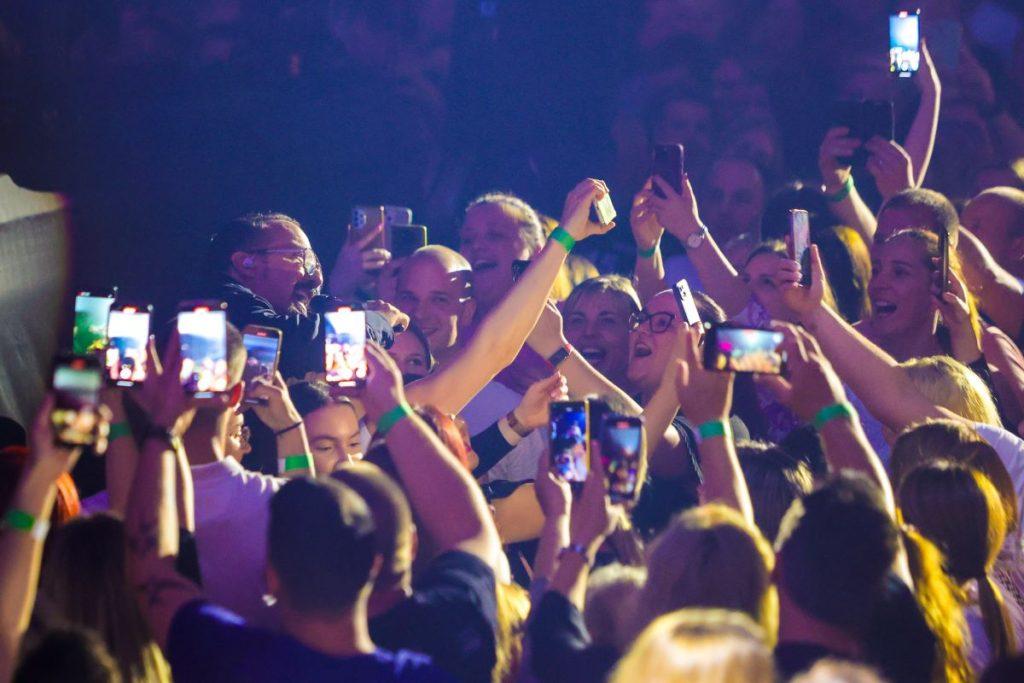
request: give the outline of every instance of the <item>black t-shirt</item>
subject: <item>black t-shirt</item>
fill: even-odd
[[[435,558],[414,582],[413,595],[387,612],[370,619],[370,635],[376,644],[386,649],[422,652],[430,656],[435,664],[465,682],[489,682],[496,660],[497,609],[495,577],[492,569],[477,557],[460,551],[450,551]]]

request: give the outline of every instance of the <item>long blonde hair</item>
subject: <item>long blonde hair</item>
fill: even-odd
[[[1001,421],[994,400],[988,387],[982,379],[968,367],[948,356],[932,356],[923,358],[916,358],[905,361],[900,366],[920,393],[933,403],[969,420],[995,426],[1001,426]]]
[[[683,609],[660,617],[647,626],[619,663],[610,678],[610,683],[669,683],[679,681],[690,683],[728,683],[734,681],[749,683],[774,683],[774,661],[764,639],[763,631],[746,614],[734,611],[710,609]]]

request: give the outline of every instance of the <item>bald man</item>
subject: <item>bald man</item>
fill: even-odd
[[[973,233],[982,241],[998,264],[1019,280],[1024,281],[1024,191],[1008,187],[998,187],[985,190],[970,201],[962,212],[961,221],[962,225]]]
[[[468,329],[476,310],[470,287],[471,268],[469,262],[457,252],[441,245],[429,245],[418,250],[402,265],[398,277],[396,292],[396,304],[427,337],[431,352],[440,363],[447,361],[458,348],[460,329]]]

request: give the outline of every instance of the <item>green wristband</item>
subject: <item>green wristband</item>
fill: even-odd
[[[654,257],[658,250],[661,242],[657,242],[648,250],[638,250],[637,254],[640,258],[645,259],[650,259]]]
[[[17,531],[28,532],[32,530],[36,522],[36,518],[31,514],[21,510],[12,508],[8,510],[4,517],[4,526]]]
[[[571,252],[577,241],[562,227],[556,227],[549,236],[549,240],[555,241],[561,244],[565,248],[567,252]]]
[[[382,415],[377,424],[377,435],[384,437],[397,423],[413,414],[412,408],[407,403],[400,403]]]
[[[298,470],[309,470],[310,454],[302,453],[300,454],[290,455],[279,459],[279,473],[286,473]]]
[[[698,426],[696,431],[699,443],[708,439],[718,437],[725,437],[729,432],[729,426],[727,422],[720,420],[714,420],[703,423]]]
[[[852,421],[856,414],[849,403],[841,402],[824,407],[816,414],[812,420],[813,426],[819,431],[829,422],[836,419],[844,418]]]
[[[844,182],[840,190],[833,195],[826,195],[826,199],[830,202],[837,203],[844,201],[848,197],[854,186],[854,181],[851,173]]]
[[[132,434],[131,428],[128,422],[120,422],[109,425],[108,443],[111,443],[118,439]]]

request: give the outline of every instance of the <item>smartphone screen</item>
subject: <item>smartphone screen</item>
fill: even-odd
[[[673,285],[673,289],[682,320],[690,326],[696,326],[701,324],[701,319],[690,289],[687,280],[684,279],[677,282]]]
[[[559,401],[550,403],[550,456],[553,471],[564,480],[570,483],[582,484],[586,479],[589,466],[589,421],[586,401]]]
[[[652,174],[660,177],[678,193],[682,193],[684,165],[684,147],[680,144],[672,145],[656,145],[654,149]],[[664,198],[664,193],[655,185],[653,189],[656,196]]]
[[[113,295],[105,294],[92,294],[88,292],[81,292],[75,298],[75,315],[73,331],[73,352],[77,355],[82,355],[99,352],[107,345],[107,327],[109,313],[115,299]]]
[[[108,381],[122,387],[131,387],[146,380],[148,367],[148,341],[150,330],[150,309],[125,306],[110,311],[107,329],[108,343],[105,353],[105,368]]]
[[[909,77],[918,71],[920,63],[920,11],[908,11],[904,10],[889,16],[889,31],[890,35],[889,54],[890,72],[895,73],[900,77]]]
[[[102,384],[102,371],[97,360],[92,356],[72,356],[58,359],[55,365],[53,380],[55,403],[51,418],[56,443],[71,446],[86,446],[95,443],[99,420],[98,415],[99,397]]]
[[[705,367],[710,370],[743,373],[781,374],[785,360],[785,353],[778,348],[783,340],[783,333],[772,330],[715,325],[711,329],[705,344]]]
[[[944,230],[940,230],[939,235],[940,263],[940,285],[942,294],[949,291],[950,271],[950,253],[948,233]]]
[[[389,236],[388,241],[393,259],[405,258],[412,255],[415,251],[427,245],[427,228],[423,225],[395,224],[388,227]]]
[[[365,311],[342,308],[324,314],[326,326],[325,333],[325,359],[326,381],[343,386],[358,386],[364,383],[367,375],[367,368],[365,355],[366,333]]]
[[[790,254],[793,260],[800,264],[803,268],[804,262],[804,256],[810,245],[810,238],[809,215],[807,211],[802,209],[790,209],[791,245]]]
[[[384,207],[379,206],[357,206],[353,208],[350,223],[351,238],[359,240],[383,225],[385,221]],[[365,245],[363,249],[385,249],[385,231],[381,230],[375,238]]]
[[[253,381],[260,378],[272,380],[277,370],[282,336],[280,331],[272,328],[248,327],[243,333],[243,344],[247,352],[247,358],[243,376],[247,386]]]
[[[609,497],[612,503],[632,502],[635,498],[639,481],[640,472],[641,450],[643,446],[643,423],[641,418],[610,415],[605,419],[601,440],[601,452],[607,480]]]
[[[184,389],[198,398],[209,398],[218,393],[226,391],[228,387],[228,374],[226,344],[226,314],[224,310],[200,305],[193,309],[179,312],[177,322],[182,360],[181,379]]]

